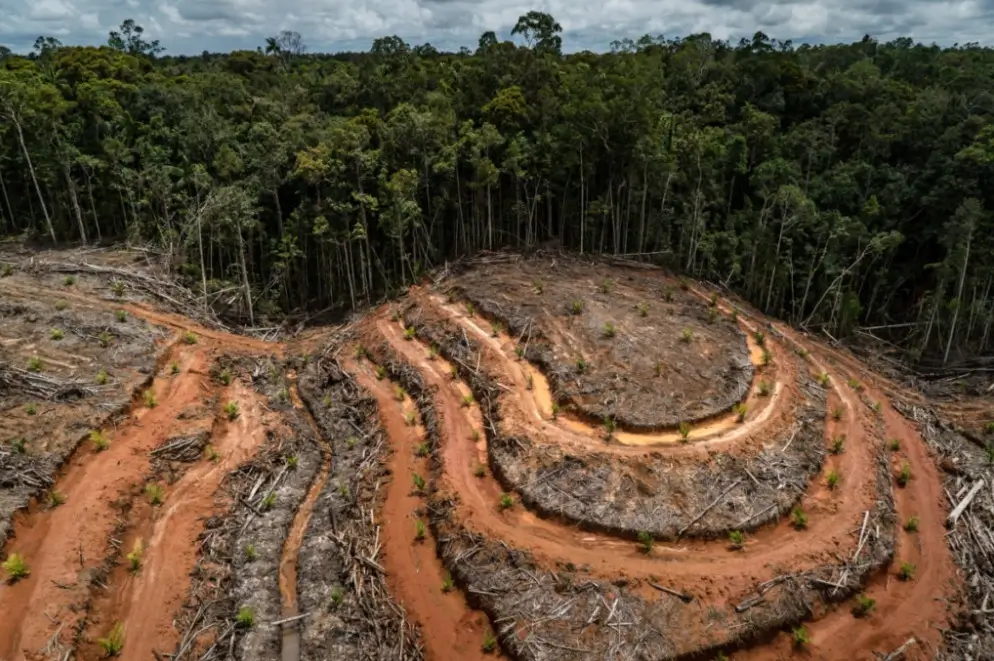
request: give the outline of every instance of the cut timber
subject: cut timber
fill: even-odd
[[[960,503],[952,511],[947,519],[947,527],[954,527],[958,519],[966,509],[986,482],[982,477],[970,490]]]

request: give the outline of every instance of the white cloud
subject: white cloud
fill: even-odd
[[[533,9],[550,13],[563,25],[566,49],[604,49],[615,39],[638,37],[647,33],[676,37],[706,30],[716,37],[735,40],[762,31],[775,38],[799,41],[851,41],[867,33],[884,40],[906,35],[920,41],[993,43],[987,27],[994,16],[994,4],[986,0],[582,0],[279,0],[2,0],[4,19],[0,24],[0,43],[24,51],[38,35],[59,35],[67,43],[103,44],[108,31],[128,17],[145,26],[148,38],[157,39],[172,53],[254,47],[283,28],[299,31],[311,52],[366,47],[376,37],[397,35],[414,44],[429,41],[441,48],[475,47],[480,34],[488,29],[506,37],[518,17]]]

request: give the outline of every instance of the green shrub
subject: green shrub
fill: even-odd
[[[148,389],[143,392],[143,401],[146,407],[151,409],[157,407],[157,399],[155,394],[152,389]]]
[[[104,652],[105,657],[109,658],[118,656],[123,649],[124,643],[124,631],[123,626],[120,622],[116,622],[106,638],[98,638],[98,644]]]
[[[689,441],[689,436],[691,431],[691,427],[689,423],[685,422],[679,423],[678,431],[681,437],[681,441],[685,443]]]
[[[277,498],[275,491],[271,491],[264,497],[260,503],[260,509],[263,511],[268,511],[275,505]]]
[[[408,341],[413,340],[416,335],[416,329],[412,326],[405,328],[403,335],[404,339]]]
[[[810,637],[807,628],[802,625],[792,629],[792,638],[794,646],[800,648],[806,646],[810,641]]]
[[[765,333],[759,329],[754,332],[754,339],[757,345],[761,346],[761,347],[765,345]]]
[[[685,343],[690,343],[693,338],[693,331],[689,328],[685,328],[681,331],[680,340]]]
[[[486,467],[482,464],[478,464],[474,470],[474,475],[478,478],[482,478],[486,476]]]
[[[763,379],[758,383],[758,394],[762,397],[766,397],[770,395],[772,391],[773,387],[770,381]]]
[[[890,451],[895,452],[899,451],[901,447],[901,441],[895,438],[888,441],[888,447]]]
[[[10,443],[13,449],[16,454],[26,454],[27,450],[27,439],[22,437],[10,440]]]
[[[131,552],[128,553],[126,557],[129,564],[129,568],[132,573],[136,573],[141,569],[144,550],[141,540],[136,540]]]
[[[122,309],[117,309],[114,314],[117,322],[121,323],[125,322],[127,318],[127,312]]]
[[[845,435],[837,435],[832,438],[831,452],[836,455],[841,454],[844,450],[845,442],[846,438]]]
[[[54,508],[59,506],[65,503],[66,499],[65,495],[54,489],[48,490],[47,497],[48,503],[50,508]]]
[[[835,407],[832,411],[831,415],[832,415],[833,420],[837,421],[841,421],[844,416],[844,409],[841,407]]]
[[[470,301],[466,303],[466,309],[469,316],[473,316],[476,312],[474,303]]]
[[[248,544],[245,548],[245,558],[246,562],[252,562],[257,559],[258,555],[257,551],[254,545]]]
[[[454,581],[451,575],[447,574],[444,578],[442,584],[441,589],[443,593],[448,593],[452,591],[454,587]]]
[[[344,599],[344,590],[339,586],[335,586],[331,592],[331,598],[332,604],[336,607],[340,606]]]
[[[145,488],[145,493],[151,505],[159,505],[163,502],[164,496],[164,490],[162,486],[154,483],[148,483]]]
[[[911,533],[919,531],[920,518],[917,516],[911,516],[905,523],[903,527],[905,531]]]
[[[829,489],[833,490],[837,487],[840,477],[838,471],[834,470],[830,470],[826,478],[826,483]]]
[[[37,405],[33,403],[27,403],[24,408],[27,415],[32,416],[36,415],[37,411]]]
[[[574,300],[571,304],[569,310],[572,315],[578,315],[582,314],[583,310],[583,302],[578,300]]]
[[[730,545],[733,550],[739,550],[743,548],[744,540],[744,536],[742,532],[735,530],[729,531],[729,539]]]
[[[125,288],[123,281],[114,281],[111,285],[111,289],[114,295],[119,298],[123,296]]]
[[[898,485],[902,487],[906,486],[910,480],[912,476],[911,472],[911,468],[908,462],[903,462],[901,469],[898,474],[896,480]]]
[[[800,530],[806,529],[808,525],[808,516],[799,505],[793,508],[791,515],[791,522],[795,529]]]
[[[852,613],[856,618],[860,618],[864,617],[874,610],[876,604],[875,599],[871,598],[864,594],[861,594],[856,597],[856,603],[852,609]]]
[[[102,348],[107,348],[111,341],[112,337],[109,332],[103,330],[98,336],[98,342]]]
[[[907,562],[902,562],[899,569],[898,578],[903,581],[909,581],[914,579],[916,568],[914,564]]]
[[[415,529],[416,531],[415,538],[417,541],[421,541],[425,539],[426,532],[426,528],[424,523],[420,520],[415,520]]]
[[[180,372],[180,366],[178,361],[173,360],[170,365],[170,373],[173,375],[178,375]]]
[[[636,305],[637,314],[641,317],[646,317],[649,309],[647,304],[643,302]]]
[[[412,473],[412,480],[416,489],[420,491],[424,489],[426,483],[423,477],[417,473]]]
[[[430,453],[430,447],[427,442],[423,442],[417,446],[416,451],[417,456],[422,457],[427,457]]]
[[[511,508],[514,504],[514,499],[512,495],[508,493],[501,493],[499,500],[500,509],[505,510]]]
[[[589,363],[582,357],[576,360],[576,367],[577,371],[581,374],[585,373],[589,368]]]
[[[76,284],[76,280],[75,276],[71,275],[66,275],[63,280],[63,282],[66,287],[70,287]]]
[[[604,337],[610,339],[615,337],[617,331],[615,325],[610,322],[606,322],[603,329],[603,333]]]
[[[238,403],[234,401],[228,401],[223,407],[223,411],[229,421],[232,421],[239,417],[240,412]]]
[[[610,293],[613,288],[613,283],[609,279],[605,279],[600,286],[600,291],[605,294]]]
[[[830,383],[830,375],[826,372],[822,372],[818,378],[819,383],[823,388],[827,388]]]
[[[402,402],[406,396],[406,392],[403,387],[398,385],[394,389],[394,396],[395,400]]]
[[[383,380],[386,375],[386,371],[385,367],[381,366],[377,366],[375,372],[377,380]]]
[[[226,386],[231,384],[232,374],[229,369],[225,368],[219,374],[218,378],[221,383]]]
[[[253,627],[255,622],[254,617],[254,612],[249,606],[241,606],[236,614],[235,621],[237,627],[244,629],[248,629]]]
[[[491,631],[488,631],[484,634],[484,638],[482,644],[482,648],[483,652],[488,653],[493,653],[496,649],[497,645],[497,641],[495,637]]]
[[[467,393],[462,397],[461,402],[462,407],[469,407],[473,404],[474,400],[472,393]]]
[[[60,312],[66,310],[68,307],[68,302],[63,299],[58,299],[54,305],[55,309]]]
[[[416,418],[415,413],[412,411],[404,414],[405,421],[406,425],[412,427],[416,425]]]
[[[641,551],[646,554],[649,554],[652,550],[655,540],[651,533],[644,531],[638,531],[637,538]]]
[[[215,448],[209,444],[205,446],[205,455],[208,460],[212,462],[215,462],[219,460],[219,455]]]
[[[296,470],[299,465],[299,459],[297,455],[292,455],[286,458],[286,463],[289,470]]]
[[[51,340],[55,341],[59,341],[63,339],[65,333],[61,329],[53,328],[50,332],[50,336]]]
[[[9,577],[12,582],[15,582],[30,575],[30,569],[21,554],[16,552],[9,554],[6,560],[2,563],[2,567]]]
[[[770,365],[773,361],[773,353],[767,348],[762,349],[761,359],[762,365],[766,366]]]
[[[101,369],[97,374],[95,378],[95,382],[99,385],[106,385],[109,379],[109,376],[106,370]]]
[[[103,434],[98,430],[91,430],[89,434],[89,438],[96,451],[99,452],[106,450],[109,446],[109,442]]]

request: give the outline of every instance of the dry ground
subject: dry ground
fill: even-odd
[[[124,658],[219,659],[603,659],[750,658],[873,659],[900,651],[906,659],[986,658],[994,638],[989,616],[994,590],[994,498],[985,448],[987,401],[954,399],[933,410],[924,398],[872,373],[849,354],[755,314],[739,302],[650,270],[565,256],[489,257],[461,266],[340,328],[311,330],[291,342],[267,342],[230,333],[188,292],[165,279],[141,254],[97,252],[5,255],[17,267],[0,284],[0,523],[5,524],[7,583],[0,587],[0,659],[95,659],[112,650]],[[966,498],[964,512],[946,529],[946,516]],[[14,581],[15,553],[30,572]]]

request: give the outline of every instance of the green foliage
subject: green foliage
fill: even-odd
[[[408,412],[404,414],[405,421],[406,425],[412,427],[416,425],[416,416],[414,412]]]
[[[604,417],[603,424],[606,434],[609,436],[614,433],[616,427],[616,423],[613,417],[609,415]]]
[[[261,511],[268,511],[275,505],[277,498],[275,491],[270,491],[261,501],[259,506]]]
[[[41,372],[44,368],[44,364],[42,360],[39,356],[31,356],[28,361],[28,370],[34,372]]]
[[[10,581],[15,582],[30,575],[30,569],[21,554],[13,551],[1,565],[8,576]]]
[[[122,623],[116,622],[107,636],[96,639],[106,658],[117,657],[123,649],[124,643],[124,629]]]
[[[115,297],[119,298],[123,296],[125,289],[125,284],[121,281],[114,281],[111,285],[111,290]]]
[[[182,335],[182,340],[185,344],[189,345],[193,345],[198,342],[198,338],[196,334],[189,330],[186,330]]]
[[[420,520],[415,520],[415,539],[418,541],[424,541],[426,533],[426,528],[424,523]]]
[[[911,479],[912,475],[910,464],[907,461],[903,462],[900,470],[896,478],[897,484],[902,487],[905,487]]]
[[[223,407],[223,411],[228,420],[232,421],[239,417],[240,412],[238,403],[234,401],[228,401]]]
[[[919,531],[920,519],[918,516],[910,516],[904,524],[903,527],[906,532],[913,533]]]
[[[383,380],[386,375],[386,371],[385,367],[381,366],[377,366],[375,371],[375,375],[378,380]]]
[[[614,324],[610,322],[606,322],[603,329],[603,333],[604,337],[609,339],[615,337],[617,330]]]
[[[95,381],[98,385],[106,385],[109,379],[109,375],[106,370],[102,369],[96,374]]]
[[[474,470],[474,475],[478,478],[482,478],[486,476],[486,467],[482,464],[477,464]]]
[[[232,377],[232,373],[229,369],[225,368],[220,372],[218,376],[218,380],[225,386],[230,385]]]
[[[2,263],[0,266],[0,278],[4,278],[9,277],[13,275],[14,269],[13,265],[9,263]]]
[[[64,332],[60,329],[55,328],[50,330],[50,339],[54,341],[58,341],[62,340],[64,336]]]
[[[902,562],[899,567],[898,578],[903,581],[909,581],[914,579],[916,570],[916,566],[914,564],[907,562]]]
[[[841,421],[844,416],[844,409],[841,407],[836,407],[832,409],[831,415],[832,419],[836,421]]]
[[[647,303],[641,302],[636,305],[636,311],[640,317],[646,317],[648,313],[649,307]]]
[[[681,332],[680,336],[680,340],[685,343],[690,343],[693,338],[693,331],[689,328],[684,328]]]
[[[826,477],[826,484],[830,490],[834,490],[837,486],[840,480],[840,476],[837,470],[833,469],[829,471]]]
[[[637,534],[637,539],[641,551],[646,554],[651,553],[655,542],[655,540],[651,533],[644,531],[639,531]]]
[[[27,444],[28,442],[26,438],[21,437],[9,440],[13,450],[17,454],[26,454],[27,450]]]
[[[33,403],[29,403],[24,407],[26,415],[32,416],[36,415],[37,411],[37,405]]]
[[[875,599],[871,598],[864,594],[861,594],[856,597],[856,603],[851,610],[854,617],[859,618],[864,617],[874,610],[876,604]]]
[[[247,544],[244,551],[245,562],[253,562],[258,558],[258,554],[256,549],[253,544]]]
[[[844,451],[845,447],[846,435],[837,435],[833,436],[831,444],[831,452],[836,455],[840,454]]]
[[[810,637],[807,629],[804,625],[792,628],[792,639],[794,646],[800,648],[806,646],[810,641]]]
[[[470,407],[474,403],[474,399],[472,393],[468,393],[462,396],[461,403],[461,407]]]
[[[60,312],[66,310],[68,307],[68,302],[63,299],[58,299],[54,305],[55,309]]]
[[[830,377],[827,372],[823,372],[819,375],[818,380],[819,384],[824,388],[828,387],[830,383]]]
[[[471,300],[466,303],[466,310],[468,315],[471,316],[475,315],[476,310],[474,304]]]
[[[448,574],[444,577],[441,589],[443,593],[447,593],[451,592],[454,588],[454,579]]]
[[[116,309],[114,315],[115,313],[115,318],[117,322],[122,323],[126,322],[127,316],[127,312],[122,309]]]
[[[763,397],[767,397],[772,393],[773,387],[772,383],[765,379],[760,379],[758,386],[758,392],[759,396]]]
[[[573,300],[569,308],[569,313],[575,316],[582,314],[584,307],[583,302],[579,300]]]
[[[761,347],[765,346],[765,334],[762,330],[758,330],[754,332],[753,336],[756,343],[758,345]]]
[[[558,402],[552,402],[551,407],[551,416],[553,419],[557,419],[560,411],[560,407]]]
[[[238,611],[235,617],[235,623],[238,628],[245,629],[253,628],[255,621],[254,611],[249,606],[241,606]]]
[[[156,407],[158,403],[155,393],[152,389],[146,389],[143,393],[142,397],[144,405],[148,408],[152,409]]]
[[[340,606],[344,600],[344,590],[339,586],[335,586],[332,590],[330,595],[331,599],[332,605],[336,607]]]
[[[411,326],[404,329],[403,335],[404,339],[408,341],[413,340],[416,336],[416,331],[415,327]]]
[[[743,548],[744,540],[744,536],[742,532],[735,530],[729,531],[729,539],[730,547],[734,550],[739,550]]]
[[[412,473],[412,480],[416,489],[421,492],[425,487],[426,481],[421,475],[417,473]]]
[[[800,530],[806,529],[808,525],[808,517],[807,515],[800,506],[795,506],[791,513],[791,523],[795,529]]]
[[[76,284],[76,280],[75,276],[71,275],[66,275],[63,280],[63,284],[67,287],[71,287]]]
[[[416,455],[420,457],[427,457],[430,453],[430,447],[427,442],[423,442],[417,446],[416,451]]]
[[[889,440],[887,445],[889,450],[893,452],[898,452],[901,447],[901,443],[900,439],[894,438]]]
[[[763,348],[761,355],[761,359],[762,365],[766,366],[770,365],[773,361],[773,353],[767,348]]]
[[[501,493],[499,499],[499,504],[501,509],[504,510],[511,508],[514,504],[514,499],[512,495],[508,493]]]
[[[89,440],[93,444],[95,451],[100,452],[109,448],[109,442],[105,436],[98,430],[91,430],[89,434]]]
[[[994,421],[988,421],[984,426],[984,432],[988,435],[994,435]]]
[[[297,455],[290,455],[286,460],[286,464],[289,470],[296,470],[299,465],[299,459]]]
[[[140,539],[135,541],[132,550],[125,556],[129,564],[129,568],[132,573],[136,573],[141,569],[144,552],[144,547]]]
[[[483,652],[488,653],[492,653],[496,650],[497,646],[497,639],[489,629],[484,635],[483,641],[481,647]]]
[[[48,504],[50,508],[55,508],[65,503],[66,499],[65,495],[54,488],[48,491],[47,496]]]
[[[98,336],[98,342],[102,348],[107,348],[109,345],[112,337],[108,331],[102,331]]]
[[[678,431],[680,435],[682,442],[686,443],[689,441],[689,437],[691,430],[691,425],[687,422],[680,422],[678,427]]]
[[[145,486],[145,493],[148,500],[151,505],[159,505],[163,502],[164,496],[164,490],[162,486],[155,483],[150,483]]]
[[[589,363],[582,357],[577,359],[576,364],[576,369],[578,373],[582,374],[586,372],[589,368]]]
[[[205,455],[208,460],[212,462],[217,462],[220,457],[218,451],[211,445],[209,444],[205,446]]]
[[[397,385],[394,389],[394,397],[396,401],[403,402],[407,394],[405,390],[402,386]]]

